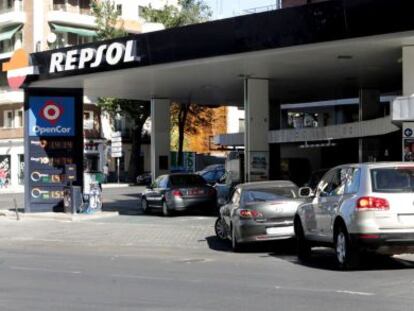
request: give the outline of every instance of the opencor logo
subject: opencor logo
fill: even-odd
[[[62,106],[55,102],[51,100],[47,101],[46,101],[45,105],[41,108],[40,113],[41,118],[48,122],[53,126],[55,126],[62,116],[64,112],[64,110]]]

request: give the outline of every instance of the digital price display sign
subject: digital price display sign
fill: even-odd
[[[25,212],[40,212],[63,211],[63,198],[64,188],[67,184],[65,169],[68,165],[75,168],[71,173],[75,185],[83,186],[83,91],[78,89],[72,90],[38,89],[27,89],[25,93],[25,116],[27,121],[25,131],[25,168],[27,177],[25,183]]]

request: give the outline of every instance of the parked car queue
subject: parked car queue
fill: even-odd
[[[299,259],[306,262],[311,256],[313,247],[320,246],[332,247],[335,251],[338,266],[343,269],[351,269],[358,266],[362,254],[369,252],[391,255],[406,253],[414,253],[414,164],[394,162],[342,165],[328,170],[319,181],[315,189],[307,187],[299,188],[291,181],[275,181],[248,183],[235,186],[229,198],[219,210],[219,214],[215,224],[215,233],[220,240],[230,240],[234,251],[241,251],[244,245],[256,242],[295,238]],[[160,192],[152,198],[150,192],[156,192],[153,188],[143,193],[142,203],[144,211],[157,207],[161,209],[164,215],[169,215],[173,212],[191,209],[202,206],[210,213],[217,209],[217,191],[198,175],[192,174],[173,174],[157,179]]]

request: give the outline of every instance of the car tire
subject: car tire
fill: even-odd
[[[335,255],[338,266],[341,270],[348,270],[356,268],[359,265],[360,257],[357,249],[353,247],[348,233],[344,225],[339,225],[335,233],[334,239],[335,243]]]
[[[222,217],[218,217],[215,223],[215,232],[218,239],[223,241],[226,240],[227,240],[228,233],[227,232],[225,221]]]
[[[141,201],[141,207],[142,211],[144,214],[148,214],[150,211],[150,207],[148,205],[148,201],[144,198],[142,198]]]
[[[295,223],[295,235],[296,241],[297,255],[299,260],[302,261],[306,261],[310,259],[311,255],[311,247],[310,242],[306,240],[304,232],[303,227],[300,220],[296,220]]]
[[[232,248],[233,252],[241,252],[243,249],[242,245],[237,241],[236,231],[235,230],[233,225],[231,231],[231,236]]]
[[[162,212],[163,216],[167,217],[171,216],[172,213],[171,213],[170,209],[169,209],[167,204],[166,201],[163,201],[162,208]]]

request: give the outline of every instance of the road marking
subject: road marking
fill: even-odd
[[[365,292],[360,292],[344,290],[334,290],[324,289],[304,288],[293,288],[278,286],[274,286],[274,288],[278,290],[297,291],[309,292],[322,293],[330,293],[343,294],[350,295],[369,296],[374,296],[377,294],[373,293]]]
[[[153,277],[138,275],[131,275],[115,274],[111,274],[110,277],[117,278],[136,279],[153,280],[170,281],[174,281],[177,279],[162,277]]]
[[[78,275],[83,273],[80,271],[74,271],[60,270],[56,270],[44,268],[22,267],[24,266],[10,266],[9,268],[13,270],[26,271],[46,272],[53,273],[70,274],[74,274]]]
[[[373,293],[363,292],[359,292],[344,290],[340,290],[336,291],[336,293],[340,293],[352,295],[368,296],[372,296],[376,295]]]

